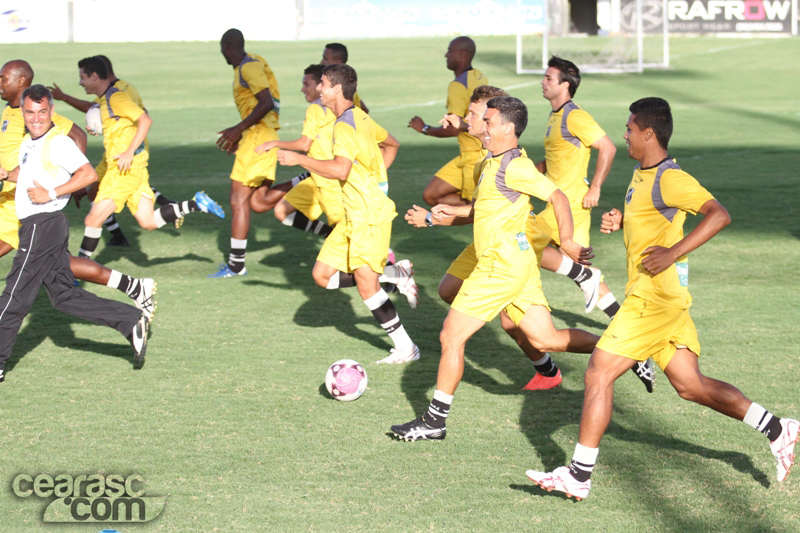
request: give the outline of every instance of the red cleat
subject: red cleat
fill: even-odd
[[[522,390],[547,390],[557,388],[562,384],[562,376],[559,368],[556,375],[552,377],[547,377],[537,372],[534,377],[530,380],[528,384],[523,387]]]

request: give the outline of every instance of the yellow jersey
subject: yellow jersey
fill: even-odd
[[[378,144],[388,139],[388,132],[373,120],[359,108],[351,107],[335,120],[333,132],[333,156],[345,157],[353,162],[348,178],[342,185],[343,204],[346,218],[350,220],[362,219],[371,224],[377,225],[396,217],[395,205],[381,188],[381,182],[385,180],[386,172],[382,154]]]
[[[580,108],[570,100],[557,110],[551,111],[544,139],[547,177],[561,189],[570,199],[575,198],[588,187],[586,180],[592,145],[606,134],[588,113]]]
[[[259,101],[255,95],[268,88],[275,107],[261,119],[261,123],[275,130],[279,130],[280,95],[277,82],[274,74],[264,58],[255,54],[247,54],[240,65],[234,68],[233,91],[234,100],[242,119],[246,118],[253,110]]]
[[[675,160],[668,157],[657,165],[644,169],[637,166],[626,194],[623,221],[624,239],[627,255],[628,282],[626,286],[626,295],[634,295],[664,307],[687,308],[691,305],[691,297],[688,291],[688,256],[682,257],[662,273],[652,276],[642,268],[643,251],[652,246],[670,247],[683,239],[683,227],[687,212],[695,215],[704,203],[715,198],[690,175],[680,169]]]
[[[518,147],[497,155],[489,154],[481,164],[481,173],[474,197],[474,240],[477,256],[481,257],[489,249],[501,242],[516,240],[522,250],[530,246],[525,235],[527,219],[531,210],[530,197],[534,196],[546,201],[557,187],[536,169],[534,163],[522,154]]]
[[[135,103],[127,93],[113,86],[109,86],[101,97],[100,108],[103,127],[103,139],[106,161],[109,166],[116,165],[116,157],[128,149],[135,136],[137,129],[136,121],[147,112]],[[143,168],[147,166],[149,158],[146,141],[143,141],[140,146],[135,148],[133,161],[130,168]]]
[[[19,150],[23,139],[27,132],[20,107],[13,107],[8,103],[3,110],[0,120],[0,166],[8,171],[15,169],[19,163]],[[52,120],[58,130],[65,135],[69,133],[74,123],[65,117],[53,112]],[[16,187],[16,183],[4,181],[2,188],[4,192],[11,193]]]
[[[462,118],[466,118],[471,97],[476,87],[488,84],[488,79],[484,76],[482,72],[476,69],[470,69],[457,77],[448,85],[446,106],[448,114],[455,114]],[[461,132],[458,136],[459,147],[461,152],[478,151],[482,149],[482,142],[475,137],[465,132]]]

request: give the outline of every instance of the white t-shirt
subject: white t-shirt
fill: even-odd
[[[71,139],[53,127],[45,135],[33,140],[29,134],[24,136],[19,153],[19,172],[15,197],[17,217],[21,220],[36,214],[60,211],[68,202],[71,195],[67,194],[42,204],[33,204],[28,195],[28,189],[34,187],[34,180],[45,189],[53,189],[67,182],[78,168],[88,163],[88,159]]]

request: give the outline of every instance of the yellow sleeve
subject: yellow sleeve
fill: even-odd
[[[467,113],[470,101],[470,95],[466,87],[458,81],[451,81],[448,87],[447,103],[446,105],[448,114],[455,114],[463,118]]]
[[[307,109],[304,121],[301,135],[310,139],[314,140],[323,123],[323,121],[325,114],[325,109],[321,106],[317,104],[311,104]]]
[[[111,95],[110,102],[110,107],[116,115],[127,118],[133,122],[136,122],[141,115],[145,113],[143,109],[134,103],[126,93],[121,91],[118,91]]]
[[[241,76],[247,84],[251,92],[255,95],[264,90],[270,88],[270,86],[268,78],[264,68],[264,64],[259,61],[252,61],[246,63],[240,67]]]
[[[68,135],[74,123],[69,119],[54,112],[52,116],[52,121],[55,125],[58,130],[64,134]]]
[[[359,153],[359,145],[357,135],[355,129],[350,125],[343,121],[339,121],[334,124],[333,143],[333,157],[340,156],[345,157],[351,161],[355,161]]]
[[[559,189],[556,185],[537,170],[531,160],[526,158],[517,158],[510,162],[506,169],[505,180],[506,186],[512,189],[523,193],[529,196],[533,196],[542,200],[547,201],[551,194]]]
[[[375,127],[375,138],[377,143],[382,143],[387,139],[389,134],[387,130],[374,121],[372,121]]]
[[[695,178],[681,170],[673,169],[667,170],[663,173],[660,181],[661,193],[664,202],[667,206],[677,208],[695,215],[707,201],[715,199]]]
[[[584,146],[588,147],[607,134],[602,129],[588,113],[581,109],[574,109],[567,117],[567,127],[570,133],[578,138]]]

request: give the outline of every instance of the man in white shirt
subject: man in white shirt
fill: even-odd
[[[19,167],[10,173],[0,168],[0,178],[17,182],[15,199],[17,215],[20,220],[19,247],[0,299],[0,382],[4,379],[4,365],[9,357],[23,320],[30,310],[41,285],[45,286],[52,304],[56,309],[89,321],[114,328],[127,338],[133,347],[135,365],[143,365],[147,339],[148,319],[139,309],[126,304],[101,298],[75,286],[69,264],[67,220],[61,211],[68,201],[71,194],[97,180],[96,172],[72,140],[55,129],[52,124],[53,102],[51,92],[44,85],[31,85],[22,95],[23,116],[29,133],[23,140],[19,154]]]

